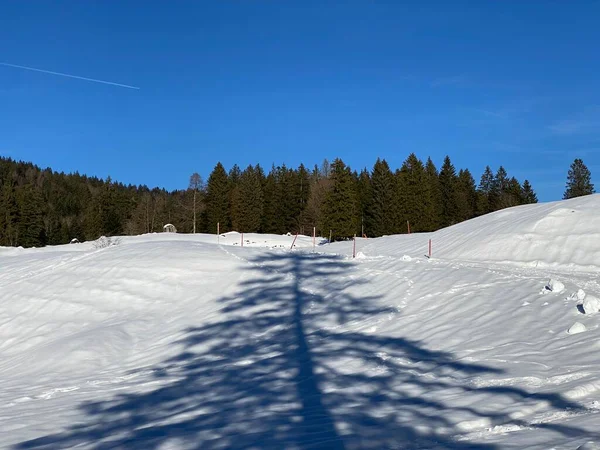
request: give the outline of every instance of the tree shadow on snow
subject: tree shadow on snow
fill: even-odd
[[[229,448],[366,449],[404,448],[409,449],[493,449],[494,445],[461,440],[457,418],[488,425],[509,424],[533,426],[494,412],[493,405],[517,402],[527,407],[542,400],[557,410],[580,408],[556,394],[533,394],[515,387],[478,386],[472,381],[477,377],[502,371],[478,364],[457,361],[452,354],[426,349],[418,342],[399,337],[382,336],[368,331],[378,323],[394,320],[397,309],[382,307],[377,296],[357,295],[368,291],[367,282],[354,278],[353,263],[337,256],[299,253],[269,253],[249,258],[246,281],[242,282],[236,295],[221,299],[221,320],[188,329],[181,343],[184,349],[180,354],[158,366],[154,372],[161,385],[150,392],[120,394],[113,398],[84,404],[81,408],[84,422],[63,432],[20,443],[15,449],[65,448],[82,445],[97,449]],[[581,430],[564,426],[544,424],[561,435],[580,435]],[[443,401],[454,394],[452,405]]]

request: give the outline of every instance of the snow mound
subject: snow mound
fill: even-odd
[[[553,279],[549,279],[549,280],[540,293],[543,294],[552,293],[550,292],[556,293],[560,293],[564,292],[565,288],[564,284],[561,282],[557,280]]]
[[[575,322],[567,331],[568,334],[578,334],[587,331],[587,329],[585,325],[579,322]]]
[[[585,314],[594,314],[599,312],[600,310],[600,299],[592,295],[587,295],[585,299],[582,304]]]
[[[355,258],[358,259],[366,259],[366,255],[362,252],[359,251],[358,254],[357,252]]]
[[[409,262],[413,260],[412,259],[411,257],[407,255],[403,255],[401,259],[403,260],[401,261],[405,261]]]
[[[559,293],[563,292],[565,289],[565,287],[563,283],[559,281],[554,279],[550,279],[548,282],[547,287],[550,291],[554,292]]]

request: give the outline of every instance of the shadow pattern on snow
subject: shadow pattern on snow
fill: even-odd
[[[471,380],[476,377],[501,371],[486,366],[458,361],[450,353],[428,350],[416,341],[366,332],[377,323],[393,320],[398,311],[394,308],[381,307],[379,297],[354,294],[368,289],[354,270],[353,263],[337,256],[299,253],[267,253],[250,257],[246,265],[247,271],[236,295],[222,298],[219,320],[187,330],[181,342],[182,353],[158,366],[154,372],[161,385],[150,392],[129,393],[82,405],[83,423],[60,433],[20,443],[15,448],[20,450],[65,448],[81,445],[96,449],[122,448],[133,449],[218,449],[222,448],[373,449],[397,448],[416,449],[493,449],[494,445],[458,440],[461,433],[455,421],[459,415],[493,424],[513,424],[533,426],[493,412],[493,405],[517,402],[527,405],[543,400],[558,410],[580,408],[555,394],[533,394],[515,387],[476,387]],[[582,430],[561,425],[543,424],[561,435],[582,435]],[[451,392],[458,393],[451,406],[442,400]]]

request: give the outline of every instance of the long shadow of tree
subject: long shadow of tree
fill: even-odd
[[[533,426],[493,411],[491,405],[518,402],[524,405],[544,401],[555,409],[581,409],[556,394],[532,394],[515,387],[475,387],[471,381],[474,377],[501,371],[486,366],[458,361],[449,353],[427,350],[418,342],[398,337],[388,337],[361,331],[382,320],[393,319],[396,309],[381,307],[378,297],[355,294],[369,289],[354,277],[352,263],[337,256],[296,253],[267,253],[248,260],[247,274],[236,295],[223,298],[219,321],[188,329],[182,343],[185,350],[156,368],[156,377],[163,378],[163,385],[150,392],[122,394],[110,399],[85,404],[81,407],[87,422],[60,433],[20,443],[15,449],[65,448],[82,445],[97,449],[122,448],[132,449],[195,448],[330,448],[492,449],[496,446],[459,440],[458,417],[493,425],[507,423]],[[584,435],[583,430],[548,423],[544,426],[564,435]],[[450,392],[459,392],[463,402],[444,402]]]

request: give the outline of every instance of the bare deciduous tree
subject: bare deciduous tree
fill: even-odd
[[[196,234],[196,225],[197,207],[196,209],[197,201],[197,193],[201,190],[203,186],[203,182],[201,176],[196,172],[190,176],[189,189],[193,190],[193,233]]]

